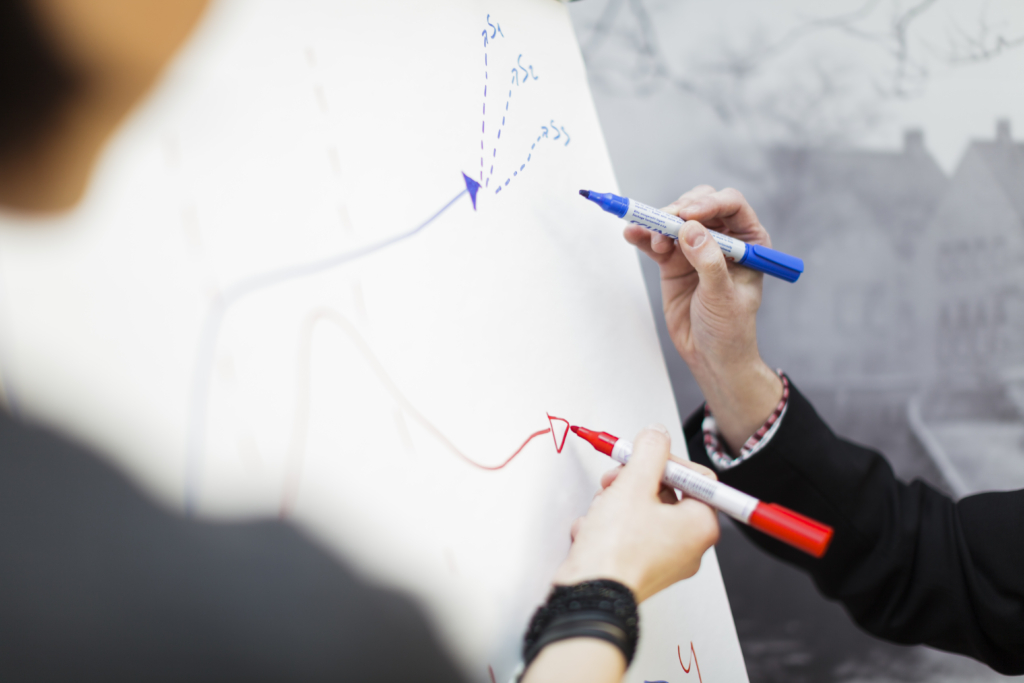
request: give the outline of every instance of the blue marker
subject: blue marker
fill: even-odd
[[[796,282],[804,270],[803,260],[761,245],[749,244],[712,230],[708,230],[727,258],[739,265],[771,275],[789,282]],[[624,197],[609,193],[599,193],[580,189],[580,195],[596,203],[604,210],[617,216],[677,240],[680,229],[685,222],[676,216]]]

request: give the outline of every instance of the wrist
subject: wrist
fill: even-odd
[[[628,666],[625,657],[619,648],[609,642],[593,638],[581,637],[555,642],[542,649],[520,679],[524,683],[533,683],[543,681],[585,681],[592,683],[599,681],[620,682]]]
[[[577,564],[570,555],[560,566],[556,572],[552,582],[554,586],[570,586],[589,581],[610,580],[621,584],[628,588],[636,598],[638,603],[649,596],[641,595],[640,588],[641,581],[620,568],[609,566],[582,566]]]
[[[777,407],[783,395],[783,386],[780,377],[762,361],[759,356],[755,360],[734,366],[708,365],[693,369],[693,373],[703,393],[709,409],[715,418],[719,433],[732,451],[736,454],[749,437],[760,428]]]
[[[591,639],[605,641],[621,652],[622,659],[627,666],[635,653],[639,632],[639,616],[635,599],[629,588],[617,582],[608,580],[596,580],[565,586],[553,586],[546,602],[533,615],[523,641],[523,660],[528,671],[532,662],[543,650],[554,643],[568,640]]]

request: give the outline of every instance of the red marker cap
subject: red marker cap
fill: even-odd
[[[751,526],[774,538],[797,548],[817,558],[821,558],[825,554],[834,533],[831,527],[799,514],[780,505],[760,502],[751,514],[749,520]]]

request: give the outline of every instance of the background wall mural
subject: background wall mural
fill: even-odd
[[[1024,4],[946,0],[833,2],[730,0],[587,0],[573,5],[573,17],[622,192],[641,201],[662,206],[698,183],[737,187],[749,198],[778,248],[806,259],[807,272],[795,286],[768,279],[758,325],[763,357],[786,371],[840,435],[882,450],[903,479],[919,478],[957,498],[977,491],[1024,488],[1024,142],[1014,132],[1024,129]],[[759,553],[726,522],[718,552],[752,681],[984,681],[1002,678],[970,660],[925,649],[885,644],[861,633],[838,606],[826,602],[803,575]],[[662,342],[680,409],[686,414],[700,404],[701,393],[661,328]],[[656,269],[644,263],[652,305],[660,311]]]

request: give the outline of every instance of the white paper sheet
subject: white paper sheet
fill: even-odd
[[[629,436],[653,421],[668,425],[678,454],[686,451],[634,251],[621,240],[621,223],[575,195],[580,187],[614,192],[615,183],[566,9],[552,0],[343,3],[236,0],[217,4],[156,92],[113,140],[84,205],[60,219],[34,221],[7,215],[0,228],[4,331],[0,370],[9,401],[19,412],[49,422],[102,449],[163,501],[207,517],[286,515],[371,576],[418,595],[475,680],[506,679],[516,665],[522,632],[568,546],[569,523],[585,511],[608,460],[572,437],[554,416]],[[643,639],[630,680],[747,680],[713,551],[698,576],[650,600],[643,608]]]

